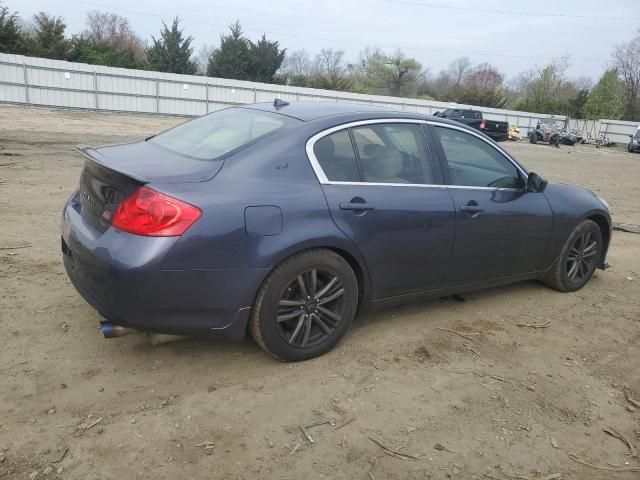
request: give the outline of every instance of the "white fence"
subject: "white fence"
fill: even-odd
[[[5,54],[0,54],[0,103],[83,109],[99,111],[130,112],[164,115],[198,116],[229,106],[268,101],[278,98],[289,101],[325,101],[367,104],[426,114],[432,114],[450,107],[451,103],[423,100],[362,94],[196,76],[117,68]],[[518,125],[523,136],[536,124],[538,119],[550,116],[542,114],[479,107],[487,120],[499,120]],[[598,134],[601,128],[615,141],[624,141],[636,130],[624,122],[600,120],[596,129]],[[555,116],[560,120],[565,120],[565,116]]]
[[[585,136],[590,135],[594,138],[603,135],[612,141],[618,143],[628,143],[629,139],[629,135],[634,135],[640,123],[617,120],[610,120],[606,119],[596,120],[568,119],[568,128],[578,130]]]

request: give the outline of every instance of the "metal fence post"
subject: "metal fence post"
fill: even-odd
[[[156,101],[156,115],[158,116],[160,112],[159,103],[160,105],[159,94],[159,79],[157,78],[155,79]]]
[[[23,74],[25,93],[25,100],[27,105],[30,105],[28,81],[27,70],[26,62],[23,62]]]
[[[254,87],[253,91],[254,95],[253,103],[257,103],[257,87]]]
[[[98,99],[98,87],[97,72],[95,71],[93,72],[94,76],[94,107],[96,112],[99,110],[98,105],[99,100]]]
[[[206,113],[209,113],[209,85],[208,81],[205,85],[206,93],[205,102],[206,100]]]

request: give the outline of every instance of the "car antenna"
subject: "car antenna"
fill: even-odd
[[[284,107],[289,105],[289,102],[283,100],[278,98],[275,98],[273,105],[276,109]]]

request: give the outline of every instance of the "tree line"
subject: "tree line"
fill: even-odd
[[[228,33],[221,35],[217,46],[205,46],[196,55],[193,45],[193,37],[185,34],[178,16],[168,25],[163,22],[159,34],[146,42],[135,33],[127,18],[116,14],[94,11],[87,12],[86,27],[81,33],[69,35],[63,18],[41,12],[26,20],[0,2],[0,52],[124,68],[145,69],[172,73],[205,75],[215,77],[381,95],[435,100],[488,107],[503,108],[541,113],[567,115],[574,118],[640,120],[640,31],[629,41],[614,47],[609,67],[595,85],[588,77],[568,78],[569,57],[555,59],[542,66],[536,66],[508,80],[494,65],[484,62],[473,64],[467,56],[456,59],[447,68],[435,73],[400,50],[389,54],[377,48],[365,48],[356,61],[348,61],[343,50],[326,48],[314,55],[302,50],[286,51],[278,41],[267,39],[266,34],[255,41],[247,37],[238,21],[231,25]]]

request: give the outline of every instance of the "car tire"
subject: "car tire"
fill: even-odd
[[[561,292],[572,292],[580,289],[591,279],[601,259],[603,248],[603,237],[599,226],[591,220],[585,220],[575,228],[567,240],[559,256],[551,267],[540,280],[546,285]]]
[[[537,134],[535,133],[531,133],[530,136],[530,143],[532,144],[536,144],[537,142]]]
[[[332,349],[344,336],[349,329],[356,312],[358,301],[358,284],[355,274],[347,261],[335,252],[325,249],[313,249],[294,255],[280,264],[270,273],[258,291],[251,314],[250,331],[257,344],[280,361],[291,362],[307,360],[321,355]]]

